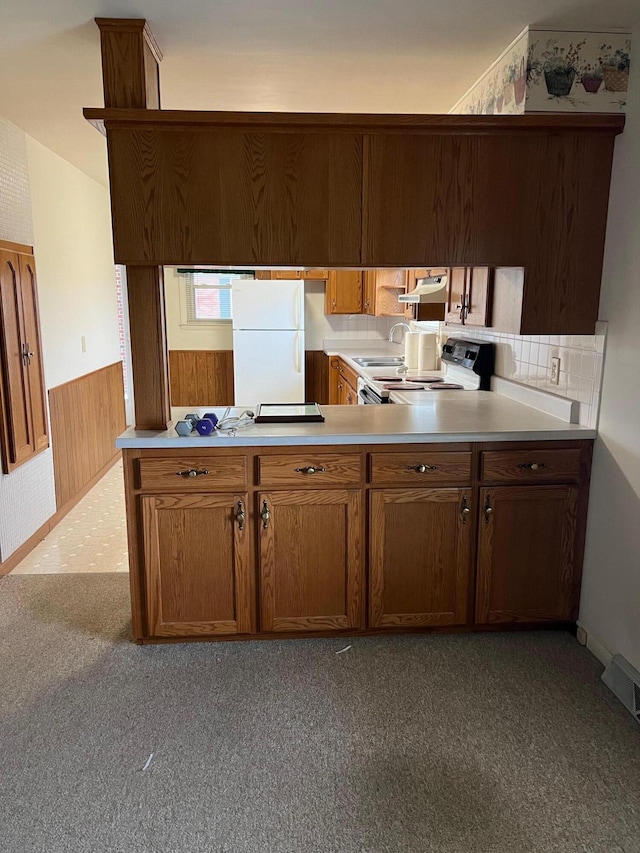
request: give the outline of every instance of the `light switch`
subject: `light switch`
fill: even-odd
[[[81,350],[84,354],[86,351],[86,338],[83,334],[83,336],[81,336]]]

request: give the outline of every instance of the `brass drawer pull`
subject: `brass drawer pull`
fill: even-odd
[[[326,473],[326,468],[319,466],[307,466],[305,467],[296,468],[295,471],[296,473],[300,473],[312,475],[316,473]]]
[[[524,463],[518,464],[518,468],[525,470],[529,470],[534,471],[546,468],[546,463],[539,463],[533,462],[531,463]]]
[[[191,469],[175,472],[178,476],[194,478],[200,476],[208,475],[210,472],[204,469]]]
[[[430,465],[426,464],[418,464],[416,465],[412,465],[408,466],[408,470],[412,470],[418,473],[424,473],[428,471],[432,471],[437,470],[437,466]]]

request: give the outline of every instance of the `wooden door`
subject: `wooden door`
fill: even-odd
[[[370,526],[369,623],[370,627],[437,626],[464,624],[467,620],[470,568],[472,518],[470,489],[434,488],[430,489],[394,489],[374,490],[370,492]]]
[[[571,486],[510,486],[481,489],[476,600],[476,619],[477,623],[559,621],[570,619],[578,488]]]
[[[167,637],[250,633],[254,629],[252,567],[247,496],[243,494],[191,494],[141,497],[149,636]]]
[[[12,252],[0,251],[0,351],[2,411],[2,447],[5,472],[9,471],[33,455],[35,448],[30,412],[29,371],[27,359],[23,358],[24,323],[21,288],[19,255]]]
[[[463,267],[457,267],[450,270],[448,288],[448,296],[445,319],[446,323],[451,324],[463,324],[464,320],[464,313],[463,308],[465,304],[466,294],[466,285],[468,270]]]
[[[19,255],[21,289],[23,312],[25,359],[28,369],[29,395],[34,451],[35,453],[48,447],[48,423],[39,315],[37,285],[34,256]]]
[[[354,270],[330,270],[326,289],[325,314],[353,314],[362,313],[363,297],[363,280],[362,271]]]
[[[363,313],[369,315],[374,315],[376,310],[376,270],[365,270],[363,273]]]
[[[290,632],[341,630],[362,627],[363,582],[361,557],[362,527],[360,508],[361,497],[359,491],[310,489],[279,492],[264,492],[259,494],[259,528],[261,627],[263,631]]]
[[[471,326],[489,326],[491,322],[491,314],[493,271],[490,267],[473,267],[468,272],[464,316],[464,324]]]

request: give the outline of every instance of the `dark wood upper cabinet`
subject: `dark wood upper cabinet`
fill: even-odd
[[[365,184],[363,247],[363,265],[423,265],[431,263],[473,266],[524,267],[524,285],[516,331],[522,333],[593,333],[598,310],[610,176],[614,141],[613,133],[590,132],[585,128],[559,133],[535,127],[534,120],[548,121],[547,117],[531,116],[530,133],[510,132],[506,123],[485,134],[367,134],[364,139]]]
[[[20,251],[0,248],[0,449],[2,453],[3,470],[7,473],[49,446],[48,421],[44,380],[34,255],[25,253],[30,248],[15,245]],[[8,248],[12,244],[2,243]]]
[[[276,132],[266,129],[228,129],[209,124],[196,128],[181,126],[166,128],[150,125],[111,129],[108,134],[115,259],[128,264],[150,263],[152,258],[161,258],[163,264],[202,263],[273,265],[356,265],[360,264],[362,143],[359,134]]]
[[[503,330],[522,334],[593,333],[598,311],[610,177],[615,137],[625,125],[623,115],[561,114],[519,116],[430,116],[196,112],[141,109],[85,110],[86,118],[107,131],[116,262],[130,264],[206,263],[255,266],[400,268],[433,266],[522,268],[525,274],[506,311],[501,299],[496,315]]]

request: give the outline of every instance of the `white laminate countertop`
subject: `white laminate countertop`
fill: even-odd
[[[234,434],[217,432],[207,438],[198,435],[179,437],[173,428],[158,432],[129,429],[116,440],[118,448],[189,448],[247,446],[298,446],[359,444],[400,445],[404,443],[586,439],[596,438],[595,430],[567,422],[495,393],[480,391],[473,392],[443,391],[432,395],[424,403],[412,405],[350,406],[322,406],[325,423],[275,425],[271,424],[253,425]],[[182,418],[188,410],[182,408],[171,411],[174,422]],[[214,407],[220,417],[225,409]],[[206,409],[194,409],[201,415]],[[232,413],[239,414],[241,410],[235,409]]]

